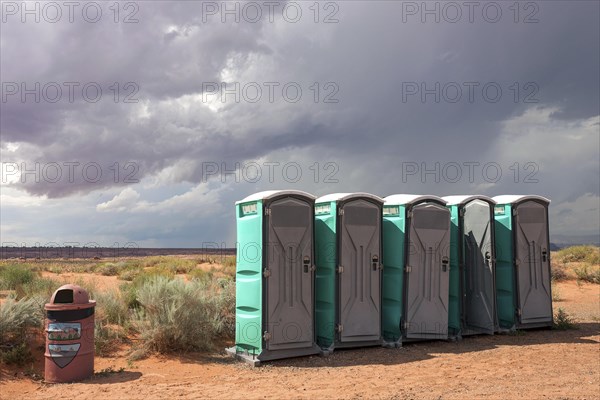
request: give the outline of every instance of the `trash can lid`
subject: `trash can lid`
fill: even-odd
[[[67,284],[58,288],[53,294],[50,300],[51,301],[44,306],[46,310],[80,309],[94,307],[97,302],[93,300],[90,300],[88,292],[83,288],[79,286],[71,284]]]

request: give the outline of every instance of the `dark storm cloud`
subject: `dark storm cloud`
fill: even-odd
[[[111,20],[95,24],[21,24],[10,20],[2,26],[2,82],[96,82],[105,90],[99,103],[88,103],[78,94],[74,103],[22,103],[13,96],[2,107],[2,141],[29,144],[4,156],[5,161],[100,163],[104,173],[99,183],[76,177],[75,182],[55,183],[29,181],[19,185],[32,194],[59,197],[127,184],[110,173],[110,166],[133,161],[138,168],[135,179],[154,175],[183,161],[190,161],[176,179],[192,182],[201,182],[206,162],[224,162],[230,165],[277,152],[326,147],[341,160],[385,155],[411,161],[470,160],[486,157],[503,130],[501,122],[519,115],[535,105],[557,108],[552,118],[559,120],[585,119],[598,114],[599,96],[598,2],[539,2],[538,24],[514,23],[508,13],[497,24],[483,21],[450,23],[421,23],[417,16],[401,23],[402,3],[340,2],[339,24],[314,24],[308,16],[295,25],[278,18],[278,23],[221,23],[215,19],[203,23],[200,2],[140,2],[139,23],[115,25]],[[284,101],[229,104],[213,112],[198,100],[205,82],[221,82],[224,69],[233,69],[240,80],[298,82],[304,89],[303,102],[292,104]],[[504,89],[500,102],[485,101],[478,89],[474,101],[436,101],[430,95],[422,102],[419,94],[403,99],[403,89],[408,84],[442,85],[449,83],[477,82],[480,88],[491,81]],[[309,85],[333,81],[339,86],[338,104],[311,103]],[[138,84],[137,103],[113,102],[109,88],[114,82]],[[525,103],[523,99],[529,92],[522,86],[533,83],[540,89],[533,96],[537,103]],[[577,191],[597,193],[597,185],[582,184]],[[521,94],[515,103],[510,87],[516,82]],[[585,167],[581,173],[590,179],[596,171]]]

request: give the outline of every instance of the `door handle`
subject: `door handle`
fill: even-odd
[[[310,267],[310,257],[306,256],[303,259],[303,268],[305,273],[308,273],[311,268]]]
[[[377,270],[379,266],[379,262],[378,257],[379,256],[376,255],[372,256],[372,265],[373,271],[375,271]]]
[[[547,261],[547,250],[545,249],[543,249],[542,254],[542,261],[545,262]]]
[[[443,258],[442,256],[442,271],[445,272],[447,271],[448,265],[449,262],[448,257],[444,256]]]

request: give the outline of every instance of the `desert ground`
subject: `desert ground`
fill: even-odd
[[[32,346],[33,362],[20,366],[1,364],[0,369],[0,399],[146,399],[169,398],[225,398],[242,399],[279,398],[369,398],[402,399],[600,399],[600,285],[568,278],[554,284],[554,310],[562,309],[576,322],[573,329],[553,329],[531,330],[491,336],[470,336],[458,341],[444,341],[412,343],[397,349],[369,348],[336,351],[328,357],[313,356],[273,362],[254,368],[229,358],[223,350],[181,353],[166,355],[154,354],[136,361],[130,361],[128,348],[125,344],[109,356],[96,356],[95,375],[87,381],[69,384],[48,384],[43,381],[43,339],[39,337]],[[96,280],[97,287],[106,288],[119,284],[116,276],[71,273],[61,275],[62,279],[91,278]],[[232,344],[230,339],[217,346],[222,349]]]

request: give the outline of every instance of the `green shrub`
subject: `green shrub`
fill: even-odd
[[[125,269],[121,271],[118,275],[119,279],[127,281],[132,281],[142,272],[143,272],[141,268],[133,268],[129,269]]]
[[[158,269],[170,271],[174,274],[184,274],[189,272],[194,269],[197,264],[195,260],[178,257],[170,256],[154,256],[144,258],[142,262],[142,267],[147,268],[152,267]]]
[[[95,344],[96,354],[103,356],[111,354],[126,340],[128,332],[130,328],[130,312],[127,301],[121,290],[110,290],[108,291],[98,292],[95,296],[96,302],[97,300],[95,322]]]
[[[224,273],[232,277],[235,277],[236,271],[236,257],[234,256],[226,256],[223,262],[223,265]]]
[[[33,361],[33,357],[31,353],[30,348],[25,341],[13,345],[0,348],[0,359],[3,363],[10,364],[22,365],[29,362]]]
[[[574,246],[559,250],[557,253],[557,257],[563,262],[585,262],[594,265],[600,264],[600,248],[596,246],[586,245],[579,246]]]
[[[599,247],[595,247],[588,255],[585,260],[587,262],[591,264],[592,265],[600,265],[600,249]]]
[[[95,319],[95,330],[94,343],[96,356],[107,356],[114,352],[124,340],[124,336],[119,328],[109,325],[104,319]]]
[[[176,274],[187,274],[195,268],[197,264],[194,260],[177,258],[169,264],[169,268]]]
[[[140,306],[137,300],[137,287],[132,283],[124,283],[119,287],[123,301],[128,309],[134,309]]]
[[[122,284],[120,287],[121,294],[124,302],[131,310],[139,307],[138,294],[138,289],[144,285],[147,282],[157,277],[163,277],[169,280],[174,279],[175,275],[172,271],[157,267],[151,267],[144,270],[140,267],[136,269],[137,272],[131,283]]]
[[[578,280],[593,283],[600,284],[600,268],[598,267],[591,266],[587,264],[584,264],[575,268],[574,271],[576,275]]]
[[[8,264],[10,265],[3,266],[0,270],[0,289],[7,290],[14,290],[18,287],[25,284],[32,282],[38,275],[31,269],[21,265],[15,264]]]
[[[190,280],[196,280],[209,281],[213,279],[213,272],[211,271],[206,271],[199,268],[198,268],[189,272],[187,275]]]
[[[217,280],[216,284],[221,287],[218,293],[218,302],[220,309],[221,318],[223,323],[218,333],[220,335],[225,338],[230,339],[234,338],[235,334],[236,291],[235,287],[235,283],[230,277]]]
[[[97,303],[98,317],[105,320],[108,324],[114,324],[126,327],[128,326],[130,312],[129,311],[127,303],[121,292],[114,290],[108,290],[110,291],[101,292],[97,294],[95,299]]]
[[[35,260],[31,261],[26,261],[4,260],[0,260],[0,271],[1,271],[8,267],[12,267],[29,270],[33,272],[39,272],[44,270],[40,262]]]
[[[0,307],[0,345],[13,344],[19,344],[24,340],[25,334],[27,329],[33,327],[41,327],[42,321],[44,317],[43,308],[39,305],[44,303],[44,300],[39,298],[32,298],[17,300],[13,297],[8,297]]]
[[[106,263],[99,266],[95,269],[97,273],[100,273],[101,275],[108,276],[115,276],[119,274],[120,269],[119,265],[112,263]]]
[[[121,373],[125,371],[125,367],[122,367],[117,370],[116,370],[111,366],[107,368],[106,368],[94,373],[94,376],[99,377],[104,377],[108,376],[112,374],[116,374]]]
[[[133,325],[140,332],[143,350],[164,353],[173,351],[202,350],[212,349],[216,338],[221,334],[230,335],[233,324],[230,317],[234,314],[234,301],[232,306],[231,299],[234,295],[234,286],[230,281],[218,282],[207,282],[203,280],[193,280],[186,283],[180,278],[172,280],[160,276],[156,276],[146,282],[138,289],[137,296],[141,308],[134,313]]]
[[[60,274],[64,272],[65,272],[65,270],[63,266],[55,265],[46,265],[48,266],[43,266],[43,270],[56,274]]]
[[[210,264],[214,264],[216,261],[215,257],[208,255],[203,255],[197,260],[199,264],[206,263]]]
[[[175,278],[175,273],[167,269],[158,267],[150,267],[142,271],[134,278],[133,283],[136,287],[139,287],[158,276],[163,277],[169,280]]]
[[[144,268],[152,267],[156,266],[160,263],[163,258],[162,256],[153,256],[149,257],[144,257],[141,261],[141,267]]]
[[[561,262],[553,262],[555,261],[551,262],[551,279],[554,281],[562,281],[567,279],[568,277],[566,270],[565,264]]]
[[[561,330],[575,329],[575,324],[573,319],[560,307],[554,317],[554,329]]]
[[[50,278],[39,277],[28,283],[23,285],[17,290],[18,298],[30,297],[34,297],[38,296],[42,298],[46,301],[49,301],[54,291],[64,284],[54,279]]]
[[[63,259],[59,260],[53,259],[44,259],[35,261],[35,263],[28,263],[26,264],[38,270],[46,271],[58,274],[65,272],[86,273],[94,272],[95,267],[101,262],[97,261],[92,261],[85,259]]]

